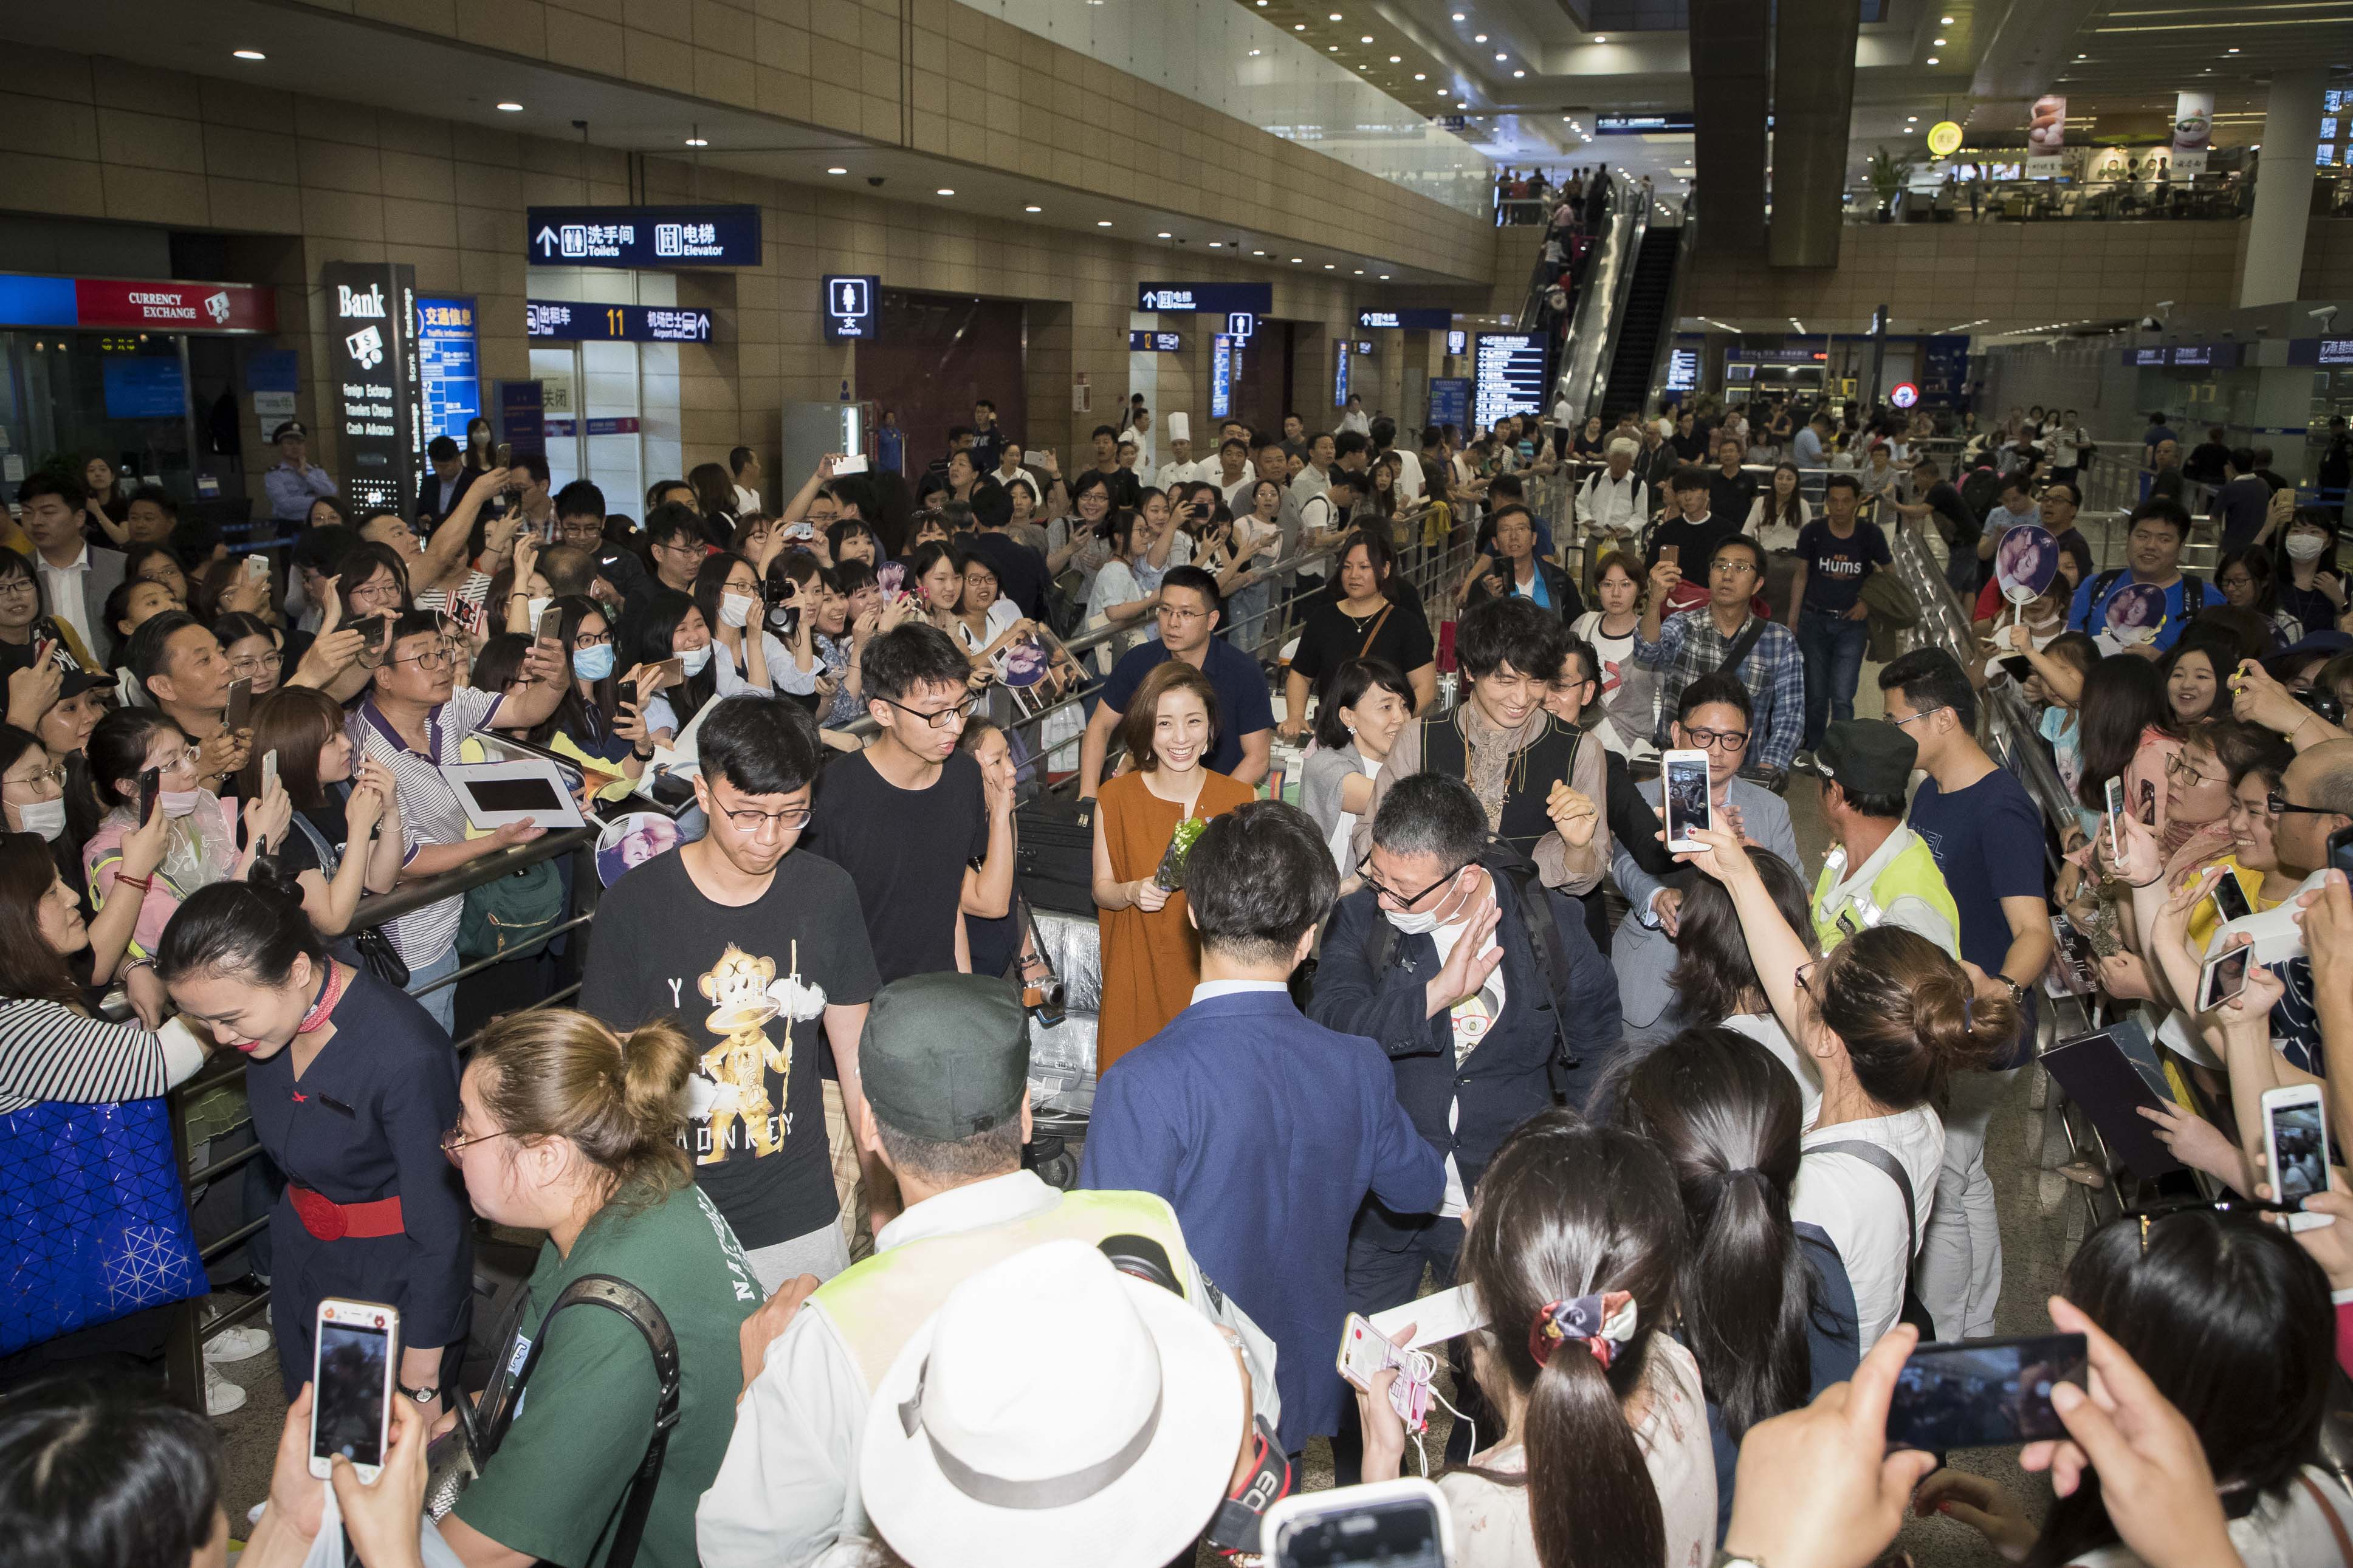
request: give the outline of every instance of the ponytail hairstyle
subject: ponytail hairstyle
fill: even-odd
[[[500,1130],[522,1140],[565,1137],[599,1173],[605,1201],[633,1206],[649,1205],[691,1181],[690,1163],[677,1138],[685,1116],[685,1085],[695,1052],[682,1033],[666,1020],[649,1023],[623,1036],[586,1013],[548,1007],[513,1014],[489,1026],[478,1036],[472,1063],[482,1104]]]
[[[1507,1379],[1526,1399],[1523,1422],[1531,1523],[1538,1560],[1548,1564],[1630,1564],[1663,1562],[1666,1551],[1663,1510],[1624,1406],[1642,1385],[1653,1338],[1672,1318],[1685,1226],[1672,1173],[1661,1152],[1630,1131],[1586,1123],[1575,1111],[1556,1109],[1530,1118],[1510,1135],[1484,1171],[1460,1257],[1460,1278],[1475,1290],[1490,1323],[1476,1335],[1485,1380]],[[1535,1328],[1547,1309],[1579,1297],[1630,1292],[1638,1318],[1630,1339],[1616,1346],[1608,1365],[1580,1340],[1552,1341],[1540,1365]]]
[[[1979,997],[1959,963],[1923,936],[1896,926],[1868,927],[1835,948],[1815,969],[1808,990],[1824,1025],[1840,1037],[1860,1088],[1891,1110],[1909,1110],[1937,1098],[1953,1070],[1989,1067],[2010,1054],[2019,1031],[2019,1010],[2010,999]]]
[[[1803,1102],[1794,1077],[1762,1044],[1728,1027],[1693,1028],[1618,1068],[1614,1123],[1655,1143],[1672,1167],[1690,1233],[1676,1289],[1681,1320],[1708,1395],[1721,1408],[1725,1432],[1736,1442],[1752,1425],[1806,1403],[1812,1386],[1808,1318],[1817,1294],[1815,1275],[1797,1240],[1788,1196],[1799,1167]]]
[[[198,975],[222,976],[269,990],[285,987],[297,957],[308,957],[315,972],[322,972],[329,962],[326,947],[305,911],[299,885],[280,876],[273,859],[258,857],[246,880],[215,882],[184,900],[164,931],[154,960],[158,976],[168,985]]]
[[[156,710],[125,707],[109,711],[93,729],[80,752],[69,754],[66,795],[69,833],[77,843],[86,843],[110,813],[119,808],[136,809],[138,780],[158,731],[185,735],[175,722]]]

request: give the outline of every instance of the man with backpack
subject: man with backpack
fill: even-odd
[[[1446,1194],[1436,1215],[1398,1215],[1370,1200],[1359,1211],[1347,1250],[1346,1309],[1368,1316],[1415,1299],[1425,1263],[1451,1286],[1466,1211],[1486,1163],[1514,1126],[1558,1101],[1579,1105],[1622,1031],[1615,977],[1587,931],[1583,909],[1571,895],[1544,887],[1524,858],[1492,842],[1487,813],[1470,784],[1434,771],[1398,779],[1374,816],[1363,887],[1337,901],[1324,940],[1308,1016],[1328,1029],[1374,1039],[1392,1061],[1398,1100],[1419,1132],[1445,1160]],[[1334,1440],[1341,1485],[1355,1480],[1354,1432]],[[1467,1458],[1469,1433],[1458,1422],[1455,1458]],[[1458,1367],[1457,1391],[1474,1386]]]
[[[2091,578],[2078,589],[2070,612],[2069,627],[2101,638],[2105,631],[2108,601],[2125,587],[2138,584],[2162,587],[2166,595],[2164,618],[2153,639],[2122,647],[2153,660],[2170,648],[2190,619],[2205,607],[2209,593],[2204,582],[2179,571],[2179,553],[2190,524],[2189,513],[2176,500],[2154,496],[2137,506],[2128,517],[2127,568],[2109,569]],[[2113,642],[2103,640],[2103,653],[2120,651]]]
[[[1751,752],[1757,778],[1778,792],[1802,737],[1805,700],[1803,660],[1793,632],[1757,612],[1757,593],[1765,581],[1765,550],[1754,538],[1737,534],[1720,542],[1706,563],[1709,599],[1703,606],[1662,619],[1661,607],[1683,576],[1679,563],[1662,558],[1651,568],[1648,605],[1633,636],[1636,663],[1662,671],[1660,713],[1669,720],[1677,711],[1683,689],[1700,676],[1719,671],[1736,676],[1748,689],[1754,705],[1756,734]],[[1672,743],[1663,722],[1656,741],[1663,748]]]

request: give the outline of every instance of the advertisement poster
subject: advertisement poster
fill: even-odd
[[[2177,177],[2189,178],[2203,173],[2206,169],[2213,116],[2213,94],[2210,91],[2179,91],[2174,119],[2172,173]]]
[[[2067,100],[2063,95],[2046,95],[2033,101],[2029,113],[2028,151],[2025,174],[2028,178],[2053,178],[2062,174]]]

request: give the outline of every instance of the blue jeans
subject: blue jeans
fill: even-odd
[[[1829,720],[1852,720],[1853,701],[1868,643],[1868,621],[1845,619],[1844,613],[1809,605],[1802,610],[1796,636],[1804,667],[1806,698],[1802,748],[1810,751],[1820,746]]]
[[[428,993],[418,994],[424,986],[455,973],[461,964],[454,944],[438,957],[423,965],[412,964],[408,991],[447,1033],[454,1034],[455,1011],[457,985],[444,984]]]

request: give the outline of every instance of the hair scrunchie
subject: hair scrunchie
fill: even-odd
[[[1539,1368],[1546,1365],[1554,1351],[1564,1343],[1577,1342],[1588,1349],[1605,1370],[1613,1363],[1619,1346],[1630,1342],[1637,1328],[1638,1310],[1631,1292],[1615,1291],[1549,1302],[1539,1310],[1531,1327],[1528,1342],[1529,1353]]]

